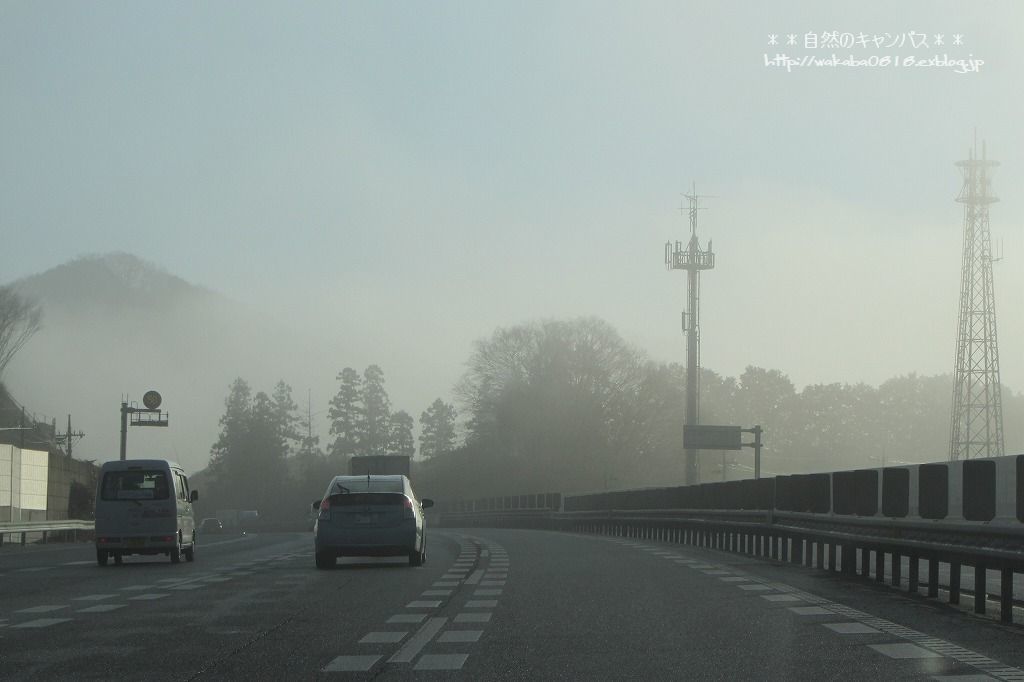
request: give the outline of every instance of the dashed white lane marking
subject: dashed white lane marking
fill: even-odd
[[[80,597],[74,598],[74,600],[79,601],[97,601],[105,599],[112,598],[119,595],[113,594],[93,594]]]
[[[36,572],[50,570],[52,570],[56,567],[50,566],[45,566],[43,567],[33,567],[17,569],[13,572]]]
[[[443,617],[431,618],[393,655],[388,660],[389,663],[408,663],[412,661],[443,627],[447,620],[444,616]]]
[[[422,596],[428,597],[429,596],[448,596],[452,594],[453,590],[449,589],[433,589],[422,592]]]
[[[399,642],[407,636],[409,631],[380,631],[376,632],[370,632],[357,642],[363,644],[390,644]]]
[[[910,643],[894,643],[890,644],[872,644],[867,646],[893,659],[912,659],[935,658],[942,657],[942,654]]]
[[[360,656],[345,655],[334,658],[328,665],[323,668],[323,672],[365,672],[370,670],[373,666],[381,657],[380,655]]]
[[[474,597],[496,596],[500,596],[504,590],[501,589],[477,589],[473,594]]]
[[[121,591],[140,591],[153,589],[154,585],[132,585],[120,588]]]
[[[453,622],[458,623],[485,623],[490,621],[492,613],[488,612],[478,612],[476,613],[461,613],[456,615]]]
[[[481,579],[484,575],[484,569],[477,569],[466,579],[465,583],[468,585],[476,585],[480,583]]]
[[[436,608],[441,604],[441,600],[416,600],[409,602],[406,606],[406,608]]]
[[[78,610],[77,613],[101,613],[115,610],[126,607],[128,604],[100,604],[97,605]]]
[[[68,608],[68,605],[44,605],[18,610],[13,613],[35,614],[42,613],[47,613]]]
[[[817,606],[805,606],[803,607],[790,607],[789,610],[797,615],[807,616],[820,615],[835,615],[833,611]]]
[[[164,598],[171,595],[164,593],[145,593],[147,594],[142,594],[127,598],[130,600],[134,600],[149,601]]]
[[[497,605],[497,600],[468,600],[465,605],[466,608],[495,608]]]
[[[720,578],[718,579],[724,582],[751,582],[752,578],[745,576],[729,576]]]
[[[11,627],[12,629],[35,628],[42,628],[66,622],[70,622],[73,619],[67,618],[44,618],[25,622]]]
[[[420,623],[426,618],[426,614],[399,614],[389,617],[386,622],[389,624],[410,623]]]
[[[94,561],[79,561],[67,562],[61,565],[67,566],[86,565],[90,565],[94,563]]]
[[[441,634],[437,641],[442,644],[447,643],[468,643],[477,642],[482,635],[483,630],[450,630]]]
[[[181,591],[184,590],[191,590],[200,589],[206,586],[205,584],[201,583],[189,583],[185,584],[168,587],[168,589]]]
[[[413,668],[415,670],[460,670],[468,658],[468,654],[424,654]]]
[[[767,591],[773,589],[768,586],[761,584],[755,583],[753,584],[739,584],[736,586],[743,590],[752,591]]]
[[[761,598],[767,601],[774,602],[798,602],[803,601],[799,596],[790,594],[772,594],[770,595],[761,595]]]
[[[438,581],[433,583],[432,587],[444,588],[445,587],[457,587],[460,583],[460,581],[448,581],[442,580],[444,581]]]
[[[878,634],[882,631],[861,623],[853,622],[848,623],[827,623],[821,624],[826,628],[840,634]]]

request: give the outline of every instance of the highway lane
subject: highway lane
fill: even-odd
[[[0,550],[0,660],[4,679],[108,679],[116,677],[186,680],[227,679],[788,679],[1024,679],[1024,629],[1004,627],[869,583],[845,580],[822,572],[713,551],[653,542],[526,530],[430,530],[427,566],[410,569],[403,560],[347,560],[333,572],[313,568],[310,534],[277,534],[219,538],[203,545],[194,564],[171,565],[165,558],[131,558],[122,566],[96,567],[91,546]]]

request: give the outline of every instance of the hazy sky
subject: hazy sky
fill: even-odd
[[[315,338],[324,355],[284,375],[304,397],[307,386],[323,404],[341,366],[383,365],[395,406],[418,415],[436,395],[448,397],[474,341],[497,327],[544,317],[601,316],[658,360],[684,359],[678,312],[684,307],[685,276],[663,268],[663,242],[689,236],[679,205],[691,182],[709,195],[698,233],[713,240],[719,266],[702,279],[702,365],[733,376],[750,364],[781,369],[797,383],[882,381],[896,374],[950,372],[954,355],[962,228],[956,160],[965,157],[975,129],[1002,165],[994,178],[993,236],[1004,245],[995,280],[1004,383],[1024,391],[1024,152],[1024,95],[1022,89],[1024,4],[1017,2],[927,2],[857,2],[829,8],[818,2],[432,2],[290,3],[0,2],[0,282],[39,272],[83,253],[127,250],[294,326],[298,344]],[[837,56],[984,59],[977,73],[955,73],[953,67],[766,68],[765,55],[830,57]],[[805,48],[807,33],[881,37],[880,47]]]

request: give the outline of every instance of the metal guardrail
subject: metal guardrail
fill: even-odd
[[[1011,623],[1014,603],[1014,574],[1024,572],[1024,527],[1011,525],[842,516],[768,510],[614,510],[571,512],[543,510],[504,510],[494,511],[443,513],[440,525],[529,528],[591,533],[680,543],[768,558],[885,582],[887,561],[892,586],[902,586],[903,558],[909,559],[908,592],[916,594],[921,586],[920,561],[927,562],[927,597],[938,598],[940,563],[949,565],[949,603],[960,603],[962,565],[974,567],[974,613],[984,614],[987,608],[987,570],[998,570],[1000,621]]]
[[[80,531],[95,532],[95,521],[75,520],[64,520],[60,521],[0,522],[0,546],[4,545],[5,535],[20,536],[20,544],[25,545],[29,534],[42,533],[42,542],[46,542],[48,534],[52,532],[73,532],[76,540]]]

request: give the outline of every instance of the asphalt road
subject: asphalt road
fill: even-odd
[[[655,542],[524,530],[430,530],[427,565],[411,569],[404,559],[344,560],[332,571],[314,569],[310,534],[269,534],[212,538],[200,545],[195,563],[170,564],[164,557],[128,558],[123,566],[96,567],[91,545],[0,548],[0,678],[20,680],[77,679],[355,679],[578,680],[1016,679],[1024,680],[1024,627],[1008,627],[868,582],[842,579],[828,573],[723,553]]]

